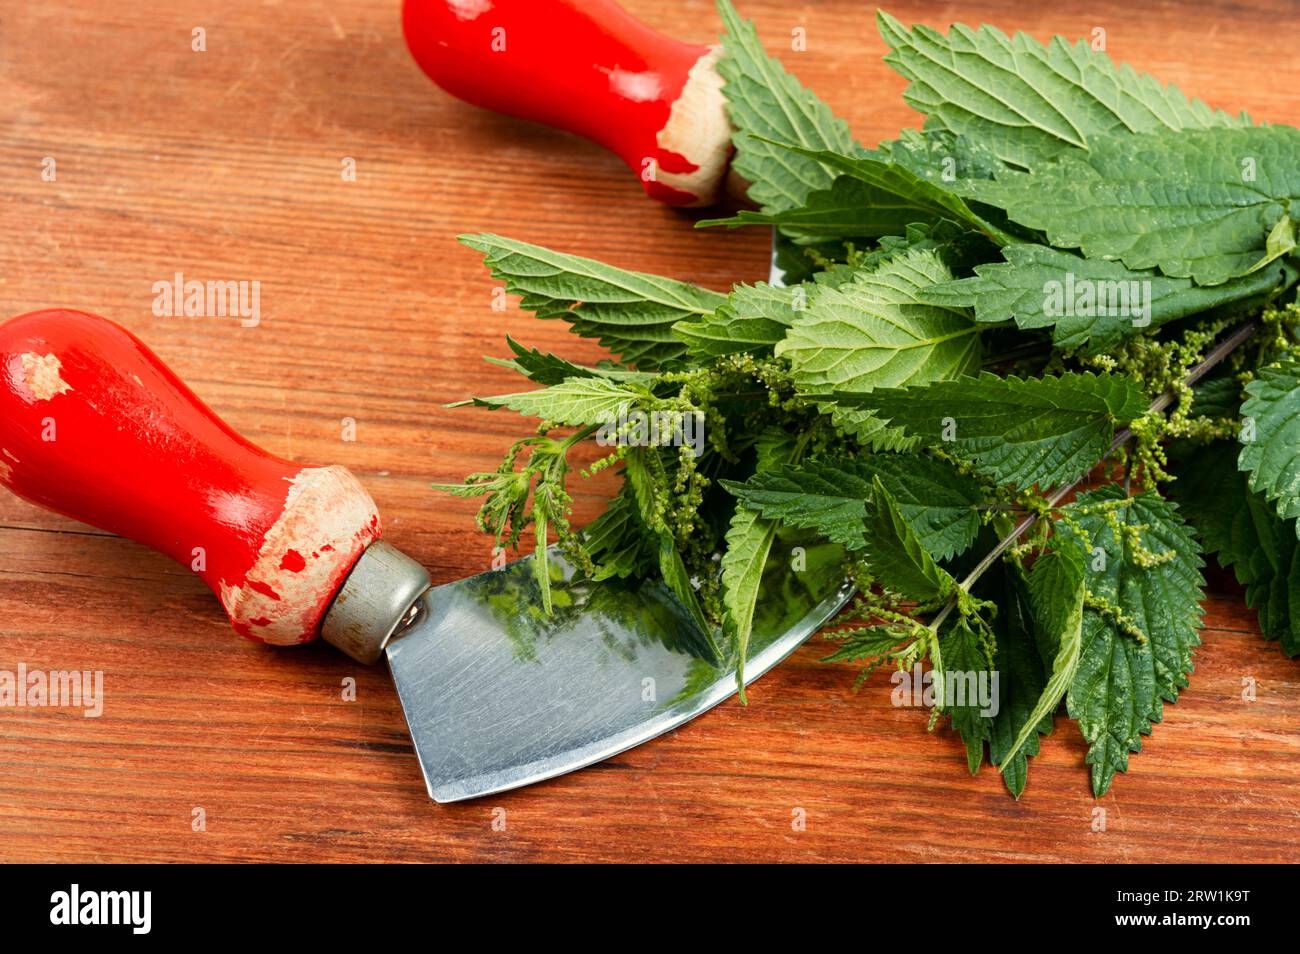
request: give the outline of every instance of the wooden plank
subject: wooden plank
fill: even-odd
[[[475,255],[453,243],[457,232],[490,230],[717,288],[765,276],[768,240],[761,232],[694,231],[692,217],[647,203],[619,161],[574,138],[474,110],[433,89],[406,55],[394,4],[368,0],[312,6],[173,2],[164,9],[64,0],[9,15],[0,36],[0,316],[58,304],[104,313],[142,335],[223,417],[270,451],[301,461],[344,463],[364,479],[385,512],[389,537],[444,581],[485,569],[491,549],[472,527],[473,504],[433,495],[426,484],[491,467],[518,429],[511,416],[442,406],[465,395],[513,389],[512,375],[479,359],[504,352],[503,334],[588,360],[597,350],[553,324],[492,310],[492,284]],[[522,791],[446,808],[428,803],[386,673],[353,665],[324,647],[278,652],[235,639],[209,593],[182,567],[7,496],[0,500],[0,667],[103,669],[108,699],[99,720],[60,710],[0,710],[0,857],[4,860],[1300,860],[1300,669],[1260,638],[1239,594],[1219,576],[1193,683],[1102,801],[1090,798],[1078,734],[1069,726],[1047,741],[1018,803],[990,770],[968,777],[952,734],[924,732],[925,713],[892,707],[885,673],[854,693],[850,669],[817,662],[825,647],[810,645],[756,686],[748,709],[730,702],[685,728],[596,768]],[[1148,5],[1137,18],[1120,2],[1026,4],[986,0],[962,5],[961,18],[1047,35],[1087,36],[1104,27],[1111,54],[1223,107],[1277,122],[1300,123],[1294,5],[1283,0],[1240,2],[1228,21],[1190,0]],[[750,0],[741,6],[799,76],[822,93],[869,145],[918,120],[901,102],[902,81],[884,66],[869,8],[851,0],[799,4]],[[180,271],[189,277],[261,281],[263,323],[247,330],[232,320],[153,317],[151,285]],[[717,16],[708,0],[627,0],[637,16],[688,39],[716,36]],[[915,2],[891,5],[899,19],[945,26],[955,7]],[[611,485],[597,481],[579,499],[588,517]],[[207,53],[189,49],[194,26],[207,29]],[[793,28],[806,29],[807,52],[788,51]],[[44,156],[56,158],[57,181],[41,181]],[[357,160],[357,181],[341,180],[343,157]],[[341,699],[346,678],[357,679],[357,702]],[[192,831],[193,809],[204,809],[207,831]],[[1257,684],[1257,702],[1242,700],[1243,679]],[[356,441],[344,441],[344,418],[356,420]]]

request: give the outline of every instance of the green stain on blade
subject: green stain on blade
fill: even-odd
[[[387,647],[388,658],[431,796],[439,801],[456,801],[527,784],[590,765],[678,726],[736,693],[734,659],[720,657],[716,644],[661,582],[609,580],[595,583],[579,576],[553,548],[550,557],[551,614],[544,611],[532,558],[428,591],[417,624]],[[804,536],[782,535],[767,565],[746,670],[748,683],[775,665],[834,615],[852,593],[842,576],[842,549]]]

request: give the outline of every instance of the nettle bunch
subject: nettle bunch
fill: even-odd
[[[1235,570],[1267,638],[1300,655],[1300,368],[1296,222],[1300,215],[1300,130],[1228,115],[1113,62],[1087,45],[955,26],[947,35],[878,15],[889,64],[909,81],[905,100],[927,118],[923,128],[867,150],[829,109],[763,52],[753,28],[720,0],[726,32],[720,66],[735,132],[735,166],[757,208],[711,224],[775,226],[786,285],[738,284],[727,295],[486,234],[463,239],[538,318],[561,318],[611,351],[612,360],[585,367],[511,342],[511,366],[541,388],[475,401],[544,420],[537,433],[516,443],[496,473],[472,475],[455,493],[486,496],[479,524],[506,544],[532,526],[540,551],[551,537],[593,578],[660,576],[702,625],[717,628],[743,664],[764,567],[781,525],[817,532],[842,547],[859,592],[831,659],[933,670],[937,710],[963,736],[972,773],[989,757],[1016,796],[1062,701],[1088,743],[1094,793],[1101,795],[1189,680],[1201,622],[1203,551]],[[569,451],[633,412],[703,421],[703,444],[616,439],[594,469],[619,467],[624,484],[605,512],[579,534],[569,524]],[[945,673],[998,673],[999,705],[990,707],[943,691]]]

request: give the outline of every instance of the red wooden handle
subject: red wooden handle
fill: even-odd
[[[104,318],[70,310],[47,310],[22,315],[0,325],[0,483],[34,503],[145,544],[194,569],[217,594],[238,633],[276,645],[306,642],[318,636],[322,617],[355,561],[381,530],[373,501],[350,473],[341,467],[308,468],[265,454],[222,422],[134,335]]]
[[[674,205],[706,205],[717,197],[730,153],[730,131],[720,79],[714,67],[717,50],[677,41],[644,26],[611,0],[404,0],[403,23],[407,44],[422,69],[445,90],[476,105],[572,131],[614,150],[640,177],[648,195]]]

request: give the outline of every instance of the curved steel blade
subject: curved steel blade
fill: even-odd
[[[578,576],[552,551],[554,613],[544,615],[531,557],[465,580],[430,589],[423,598],[422,617],[387,648],[390,665],[431,797],[440,802],[457,801],[536,782],[600,761],[670,730],[736,693],[734,660],[716,658],[712,645],[661,583],[611,580],[595,583]],[[839,610],[852,592],[842,576],[842,550],[791,536],[777,539],[767,565],[746,670],[747,684],[775,666]]]

